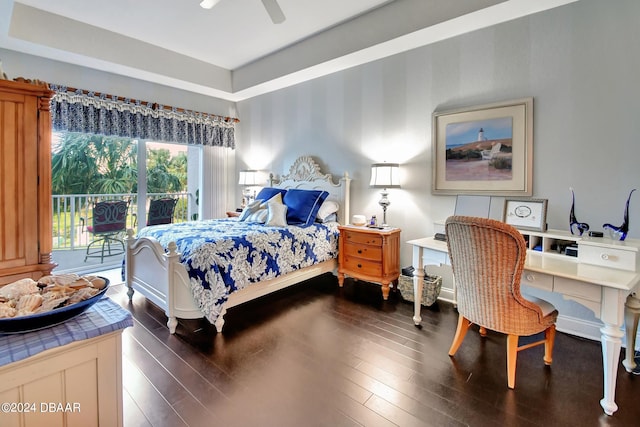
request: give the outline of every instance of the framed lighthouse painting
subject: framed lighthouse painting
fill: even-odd
[[[533,136],[533,98],[520,99],[451,110],[434,112],[432,118],[432,193],[437,194],[470,194],[532,196]]]

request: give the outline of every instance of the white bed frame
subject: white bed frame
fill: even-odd
[[[190,280],[185,268],[180,262],[180,255],[174,242],[170,243],[166,251],[156,239],[147,237],[135,239],[133,229],[127,230],[125,274],[129,297],[131,301],[135,290],[163,309],[168,318],[167,325],[171,334],[175,333],[178,318],[189,319],[202,318],[203,314],[193,299],[190,290]],[[331,174],[322,174],[319,167],[311,157],[304,156],[297,159],[291,167],[288,175],[284,175],[276,186],[282,188],[316,189],[330,192],[327,199],[337,201],[340,207],[338,218],[341,223],[347,223],[349,216],[349,198],[350,178],[346,172],[336,185]],[[287,287],[327,272],[335,272],[337,268],[337,260],[333,259],[298,270],[270,280],[253,284],[231,294],[215,324],[217,331],[221,332],[225,321],[224,319],[227,309]]]

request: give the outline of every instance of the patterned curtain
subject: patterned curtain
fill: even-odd
[[[48,85],[55,93],[51,101],[51,112],[54,131],[62,131],[86,133],[150,140],[219,147],[235,148],[235,123],[237,119],[191,111],[114,96],[84,91],[79,89],[69,90],[64,86]]]

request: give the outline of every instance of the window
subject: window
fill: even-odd
[[[89,238],[85,227],[90,224],[92,202],[101,199],[127,199],[131,201],[127,227],[144,226],[147,222],[137,220],[145,217],[149,199],[167,196],[179,199],[173,221],[184,221],[197,217],[199,207],[196,195],[199,182],[199,170],[201,147],[176,144],[148,142],[127,138],[68,132],[53,133],[52,147],[53,249],[73,249],[87,245]]]

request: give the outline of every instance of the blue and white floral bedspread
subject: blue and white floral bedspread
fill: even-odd
[[[216,321],[230,293],[244,288],[252,283],[271,279],[298,269],[338,257],[338,223],[316,224],[303,228],[297,226],[271,227],[256,223],[239,222],[234,218],[197,221],[148,227],[141,230],[137,237],[152,237],[158,240],[165,249],[171,241],[175,242],[181,255],[181,262],[185,267],[190,278],[191,292],[206,318],[212,323]]]

